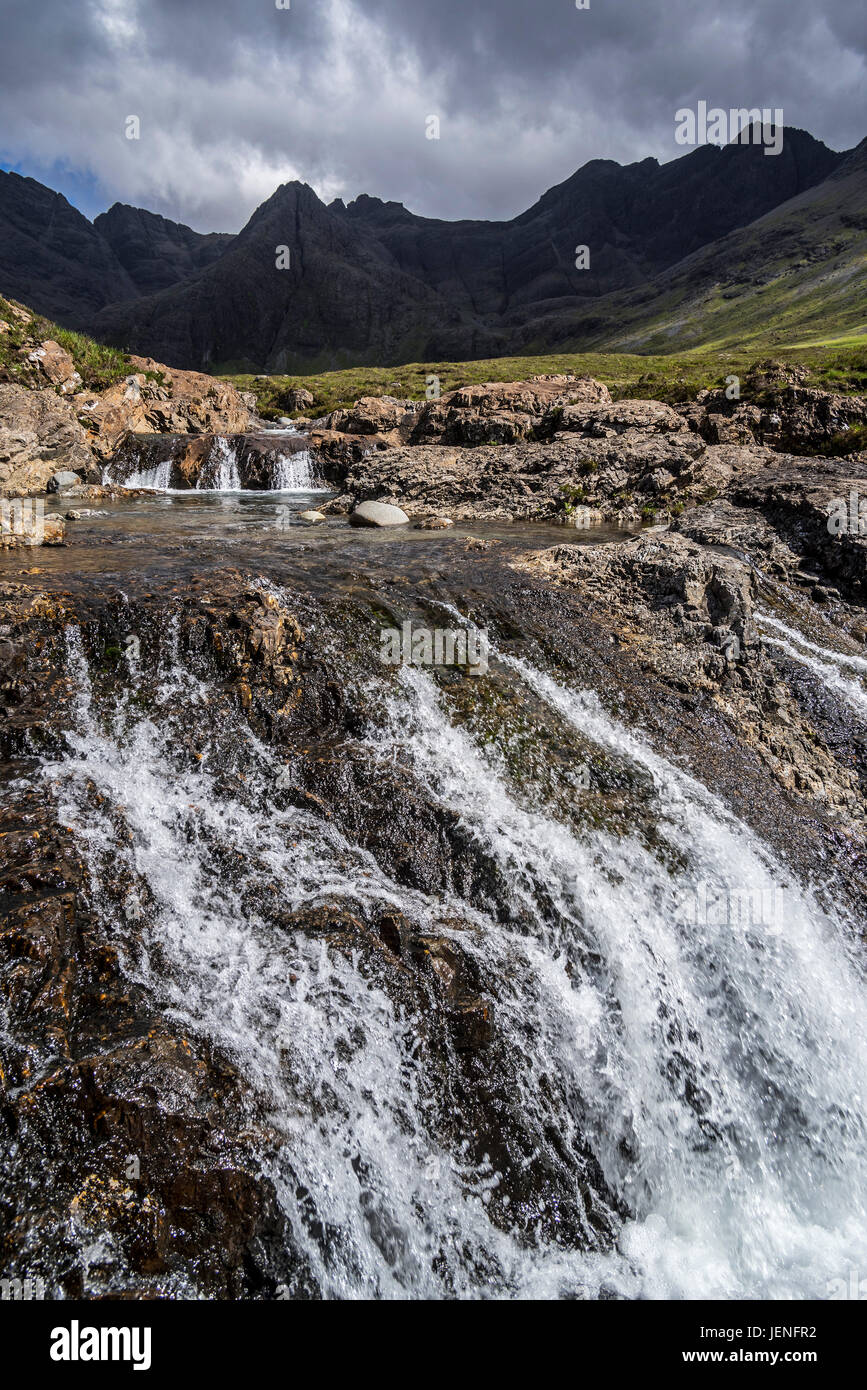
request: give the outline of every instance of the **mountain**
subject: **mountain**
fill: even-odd
[[[237,237],[200,234],[148,212],[117,204],[90,224],[54,193],[41,191],[79,219],[84,271],[101,256],[110,271],[100,299],[91,289],[92,276],[57,276],[47,251],[41,271],[49,288],[65,283],[70,315],[99,339],[184,367],[285,372],[439,359],[459,360],[629,341],[668,351],[736,320],[756,284],[775,267],[787,276],[789,321],[817,293],[824,247],[839,248],[839,284],[848,283],[848,315],[858,317],[859,253],[865,175],[862,149],[838,155],[804,131],[790,129],[779,155],[767,156],[760,144],[705,145],[663,166],[651,158],[626,166],[594,159],[510,222],[444,221],[416,216],[401,205],[367,196],[326,206],[307,185],[296,182],[280,186]],[[0,289],[42,307],[32,287],[28,295],[0,259]],[[589,247],[590,268],[576,269],[576,247]],[[9,219],[0,182],[0,233]],[[277,268],[281,247],[288,248],[288,268]],[[798,298],[802,279],[814,288]]]
[[[116,203],[109,211],[96,217],[93,226],[112,249],[140,295],[154,293],[192,276],[215,261],[234,239],[232,234],[200,234],[188,227],[142,209]]]
[[[867,138],[841,162],[829,177],[754,221],[697,252],[654,280],[654,300],[630,305],[628,295],[611,296],[604,302],[608,322],[600,330],[600,340],[614,350],[643,353],[668,351],[674,334],[681,349],[714,342],[735,342],[744,347],[752,340],[795,341],[829,337],[829,325],[837,336],[865,329],[867,318]]]
[[[110,246],[89,221],[61,196],[31,178],[0,171],[0,292],[24,303],[65,326],[76,329],[86,328],[99,310],[108,304],[137,297],[138,291]]]
[[[403,351],[422,352],[440,317],[457,317],[435,292],[418,280],[402,273],[374,234],[333,214],[304,183],[281,185],[213,265],[189,280],[133,303],[108,307],[93,320],[94,335],[111,342],[133,343],[148,356],[159,345],[160,360],[182,366],[192,363],[285,368],[301,363],[328,362],[338,355],[343,362],[385,360],[398,344]],[[289,247],[290,266],[277,269],[279,247]]]

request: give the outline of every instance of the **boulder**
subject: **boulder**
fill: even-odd
[[[295,413],[308,411],[314,406],[314,396],[310,391],[304,388],[292,388],[283,395],[281,402],[288,411]]]
[[[69,470],[62,470],[54,473],[48,481],[46,491],[50,493],[65,491],[72,488],[76,488],[80,485],[82,480],[79,475]]]
[[[317,524],[321,522],[325,522],[327,518],[322,512],[314,510],[308,510],[299,514],[300,519],[312,524]]]
[[[383,528],[404,525],[410,521],[406,513],[396,506],[373,501],[364,501],[349,515],[350,524],[357,526]]]
[[[397,430],[402,438],[408,438],[414,424],[419,405],[387,396],[377,397],[362,397],[351,407],[337,409],[324,418],[324,427],[339,433],[388,436]]]

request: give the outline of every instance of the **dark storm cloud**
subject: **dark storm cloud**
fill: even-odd
[[[327,198],[370,191],[432,216],[511,217],[591,157],[668,159],[683,151],[674,143],[674,111],[702,99],[715,106],[783,107],[787,124],[803,126],[835,148],[848,148],[864,135],[865,43],[862,6],[847,0],[728,0],[590,0],[589,11],[564,0],[292,0],[290,10],[265,0],[0,0],[4,78],[0,94],[0,156],[27,172],[52,171],[70,189],[98,187],[106,205],[115,199],[139,203],[204,228],[237,229],[280,181],[302,177]],[[124,138],[125,117],[141,118],[141,140]],[[440,140],[425,139],[425,119],[435,114],[441,121]]]

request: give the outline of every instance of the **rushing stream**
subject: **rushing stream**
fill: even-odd
[[[123,966],[189,1032],[231,1059],[249,1089],[251,1112],[279,1141],[261,1149],[310,1287],[322,1297],[825,1297],[829,1282],[867,1264],[867,1145],[863,1097],[867,1059],[856,926],[798,884],[776,856],[710,792],[605,710],[597,695],[504,650],[490,654],[498,683],[528,714],[586,749],[591,778],[550,795],[516,780],[507,729],[488,739],[458,709],[453,686],[408,666],[384,687],[370,675],[369,718],[354,750],[386,780],[398,766],[455,822],[473,857],[490,867],[491,891],[467,894],[456,871],[450,891],[437,896],[400,883],[315,807],[300,809],[280,795],[283,761],[242,723],[228,744],[206,717],[215,692],[170,642],[148,696],[100,702],[76,627],[69,627],[67,656],[78,699],[66,755],[45,761],[41,774],[86,853],[93,901],[121,950]],[[485,1150],[462,1094],[460,1056],[434,1046],[411,997],[391,995],[384,978],[323,936],[280,930],[281,915],[336,903],[359,915],[397,909],[420,931],[455,940],[493,1006],[497,1044],[490,1063],[500,1114],[521,1140]],[[597,780],[617,767],[621,815],[596,814]],[[178,757],[186,730],[203,729],[196,765]],[[121,870],[132,885],[121,911],[108,885]]]

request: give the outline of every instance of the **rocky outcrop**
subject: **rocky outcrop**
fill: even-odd
[[[89,480],[96,481],[98,477],[86,432],[76,417],[73,400],[61,397],[54,390],[31,390],[19,385],[0,382],[0,495],[28,497],[44,492],[51,476],[61,468],[66,468]]]
[[[800,690],[789,688],[763,642],[753,614],[759,595],[759,576],[748,557],[728,554],[680,534],[644,536],[609,545],[561,545],[518,560],[517,568],[555,585],[577,589],[588,604],[614,621],[612,641],[630,657],[642,677],[696,702],[707,696],[759,756],[783,790],[819,799],[834,818],[849,817],[861,834],[867,819],[858,773],[835,755],[833,741],[825,748],[815,734],[818,706],[805,705]],[[847,643],[843,629],[837,640]]]
[[[641,508],[664,491],[675,497],[689,487],[700,488],[710,466],[706,445],[686,430],[675,436],[646,435],[634,430],[611,440],[582,440],[573,435],[556,436],[551,442],[459,448],[436,445],[421,445],[369,453],[343,470],[340,495],[325,506],[333,512],[347,512],[356,501],[379,500],[401,506],[411,517],[445,512],[456,520],[556,520],[580,524],[588,508],[624,522],[638,520]]]
[[[858,395],[845,395],[804,385],[806,370],[771,360],[757,365],[743,378],[737,398],[730,398],[725,389],[701,391],[693,403],[680,408],[680,413],[708,443],[757,443],[782,452],[803,455],[834,452],[847,453],[867,448],[864,432],[867,427],[867,399]]]
[[[412,442],[474,445],[513,443],[525,438],[537,429],[545,430],[545,422],[558,419],[565,409],[578,403],[591,406],[611,401],[607,386],[589,377],[576,378],[569,375],[541,375],[522,381],[506,383],[487,383],[458,389],[428,403],[422,410],[412,432]]]
[[[112,457],[127,433],[235,434],[249,429],[256,420],[253,395],[239,392],[233,385],[195,372],[171,371],[159,362],[134,357],[131,362],[135,370],[123,381],[98,394],[85,393],[76,400],[78,416],[87,430],[90,445],[97,459],[104,461]]]
[[[131,432],[182,433],[189,436],[240,433],[257,421],[254,396],[217,379],[192,372],[174,372],[152,359],[130,358],[127,377],[101,389],[84,388],[72,354],[52,339],[40,339],[32,313],[14,303],[8,308],[12,319],[0,325],[0,332],[15,346],[0,377],[0,495],[25,496],[44,491],[49,478],[61,468],[77,473],[81,482],[97,483],[103,467]]]
[[[49,384],[57,387],[62,394],[69,394],[81,389],[82,381],[80,374],[76,371],[72,356],[57,343],[52,340],[47,340],[26,354],[28,363],[36,368],[40,376],[45,378]]]

